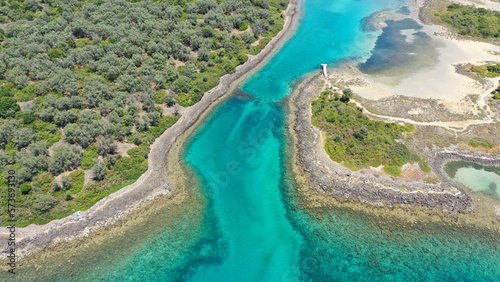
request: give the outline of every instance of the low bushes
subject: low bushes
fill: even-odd
[[[397,176],[401,175],[401,166],[407,163],[420,162],[422,170],[431,171],[425,162],[420,160],[417,154],[410,150],[406,145],[402,144],[400,139],[404,139],[406,133],[413,131],[413,126],[401,125],[371,120],[362,113],[362,109],[353,104],[348,102],[352,91],[346,90],[344,95],[327,91],[321,93],[318,99],[312,101],[312,110],[313,114],[312,121],[313,125],[325,131],[327,136],[325,144],[325,149],[331,159],[337,162],[342,162],[348,167],[354,170],[364,167],[384,165],[384,170],[391,175]]]

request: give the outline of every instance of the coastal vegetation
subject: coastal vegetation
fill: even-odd
[[[483,148],[487,149],[491,149],[495,147],[496,146],[492,143],[487,141],[482,141],[470,140],[468,144],[470,146],[476,148],[481,146]]]
[[[476,73],[481,77],[486,78],[492,78],[500,76],[500,64],[487,64],[489,65],[472,66],[470,70]]]
[[[500,75],[500,64],[486,64],[488,65],[473,66],[471,67],[471,71],[477,73],[480,77],[485,78],[492,78],[499,77]],[[492,98],[496,100],[500,100],[500,87],[499,85],[496,89],[491,92],[492,96]]]
[[[420,160],[419,156],[402,143],[407,133],[413,131],[414,127],[407,125],[401,125],[372,120],[363,114],[362,110],[353,103],[349,103],[349,99],[352,94],[351,89],[345,89],[343,95],[337,92],[327,91],[322,92],[317,99],[312,102],[312,124],[326,133],[325,149],[332,160],[341,163],[354,170],[365,167],[377,167],[384,164],[384,171],[391,175],[398,176],[402,173],[401,166],[407,163],[419,162],[421,169],[427,172],[431,170],[424,161]]]
[[[500,37],[500,12],[486,9],[484,8],[477,8],[470,6],[466,6],[455,3],[454,4],[448,5],[444,11],[436,11],[435,15],[439,17],[443,22],[447,23],[457,30],[460,35],[470,36],[484,38],[496,38]]]
[[[107,195],[133,182],[147,169],[150,144],[178,119],[180,115],[164,115],[164,109],[173,105],[190,106],[199,101],[204,93],[217,85],[222,75],[234,72],[236,67],[248,60],[248,56],[257,54],[282,28],[284,21],[282,10],[286,8],[288,1],[283,0],[227,1],[202,0],[194,1],[139,1],[135,0],[43,1],[34,0],[18,1],[2,0],[0,5],[0,79],[0,171],[3,176],[0,181],[1,225],[7,224],[7,197],[8,183],[16,187],[16,208],[13,215],[19,227],[34,223],[42,224],[78,210],[85,210]],[[9,171],[15,175],[15,180],[9,179]]]
[[[491,92],[492,95],[493,93],[493,99],[498,100],[500,100],[500,84],[496,89]]]

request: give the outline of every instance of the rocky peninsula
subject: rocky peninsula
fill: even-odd
[[[378,75],[370,76],[363,73],[353,64],[343,64],[332,69],[326,80],[318,71],[302,81],[288,101],[290,111],[289,134],[294,142],[290,148],[295,154],[291,164],[296,174],[295,180],[300,186],[308,187],[312,190],[302,189],[302,193],[312,201],[308,207],[323,207],[332,201],[336,206],[347,203],[364,206],[372,212],[376,207],[389,213],[395,208],[403,210],[424,211],[425,215],[438,214],[445,218],[449,215],[460,222],[499,230],[500,215],[498,202],[474,193],[450,178],[443,169],[446,163],[452,161],[464,161],[493,166],[500,166],[500,159],[495,148],[487,150],[478,150],[467,145],[468,140],[476,136],[498,144],[498,118],[497,103],[488,102],[491,90],[496,86],[496,81],[489,79],[470,79],[471,74],[455,73],[461,69],[453,65],[455,59],[439,57],[440,71],[445,69],[450,80],[441,81],[444,95],[434,98],[428,98],[418,95],[409,94],[394,86],[403,80],[387,82]],[[417,165],[407,164],[403,166],[403,177],[388,176],[380,167],[354,171],[332,160],[325,150],[325,133],[311,124],[312,112],[311,104],[323,90],[330,90],[331,86],[345,88],[351,87],[356,94],[358,89],[364,95],[354,95],[354,101],[371,120],[411,124],[416,130],[405,143],[424,158],[432,169],[430,173],[422,173]],[[365,25],[374,29],[386,27],[385,20],[396,21],[406,16],[383,11],[369,17]],[[411,6],[409,16],[421,25],[428,22],[430,1],[418,1]],[[483,52],[484,41],[472,41],[468,38],[453,37],[454,43],[446,46],[470,46]],[[466,93],[479,93],[459,96],[446,87],[450,81],[464,81],[467,85]],[[416,81],[425,76],[429,78],[433,75],[431,71],[418,74],[405,73],[402,77],[406,81]],[[421,93],[432,92],[434,85],[432,78],[430,84],[421,84]],[[481,55],[461,58],[473,61],[481,60]],[[404,177],[417,171],[420,177]],[[443,33],[434,33],[434,38],[444,38]],[[387,88],[382,91],[380,85]]]
[[[309,93],[319,93],[322,83],[320,76],[315,76],[308,79],[297,89],[290,102],[294,113],[293,128],[297,135],[297,163],[303,168],[312,189],[318,190],[340,199],[355,200],[372,205],[381,206],[387,205],[396,206],[417,207],[419,206],[453,212],[463,212],[471,210],[475,204],[472,199],[461,187],[450,185],[446,183],[430,184],[423,181],[409,183],[405,181],[391,178],[386,176],[370,174],[357,171],[352,171],[331,160],[323,148],[321,131],[310,123],[312,113],[310,108],[311,100],[316,97]]]

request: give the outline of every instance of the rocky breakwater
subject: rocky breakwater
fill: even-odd
[[[433,210],[439,210],[447,213],[465,212],[473,210],[474,202],[471,196],[467,194],[465,190],[446,181],[436,184],[432,184],[421,181],[408,182],[383,175],[367,174],[353,171],[331,160],[324,149],[320,130],[311,124],[311,102],[320,93],[323,83],[319,75],[305,79],[297,88],[291,98],[289,105],[293,114],[289,127],[294,131],[290,133],[295,135],[295,148],[296,156],[295,161],[300,173],[304,175],[310,188],[322,192],[335,198],[340,201],[352,200],[371,205],[378,206],[421,207]]]

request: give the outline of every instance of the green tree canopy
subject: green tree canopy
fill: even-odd
[[[0,117],[4,118],[8,116],[13,116],[17,112],[20,110],[20,106],[19,106],[14,98],[10,97],[0,97]]]

